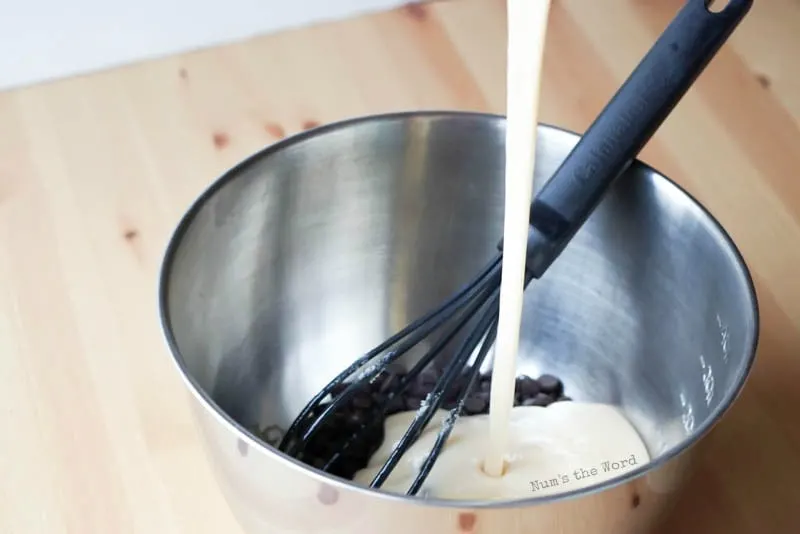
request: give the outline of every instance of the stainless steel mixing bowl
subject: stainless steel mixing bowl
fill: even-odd
[[[177,227],[164,259],[160,291],[161,320],[170,349],[192,397],[204,439],[224,495],[249,533],[441,534],[446,532],[601,534],[645,532],[672,501],[686,475],[691,446],[724,415],[742,388],[754,359],[758,333],[757,303],[751,278],[739,252],[719,224],[689,195],[653,169],[638,163],[622,178],[545,277],[527,291],[518,371],[533,375],[548,371],[562,377],[572,398],[613,403],[622,407],[643,436],[654,461],[610,482],[557,496],[504,503],[424,501],[368,490],[305,467],[262,443],[249,429],[260,425],[286,426],[314,392],[359,355],[447,297],[474,276],[491,256],[503,229],[504,118],[485,114],[422,112],[359,118],[315,129],[276,143],[226,173],[197,200]],[[541,125],[538,145],[536,187],[553,172],[577,141],[576,134]]]

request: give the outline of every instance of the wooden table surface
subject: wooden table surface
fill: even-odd
[[[188,409],[187,396],[162,343],[156,309],[156,276],[166,239],[184,209],[222,170],[274,140],[314,125],[357,115],[403,109],[450,108],[504,112],[505,12],[502,0],[457,0],[404,9],[253,40],[88,76],[0,94],[0,533],[241,533],[214,483]],[[800,3],[793,0],[762,0],[642,154],[644,158],[697,196],[729,230],[754,271],[763,319],[758,362],[739,402],[701,447],[702,466],[663,533],[749,534],[798,532],[800,493],[800,68]],[[681,0],[555,0],[547,44],[542,120],[582,132],[681,5]]]

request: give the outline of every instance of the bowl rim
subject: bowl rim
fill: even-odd
[[[431,109],[402,111],[364,115],[335,121],[290,135],[255,152],[219,175],[189,206],[179,220],[168,240],[159,270],[158,289],[158,312],[163,339],[168,347],[174,364],[187,388],[205,412],[215,418],[233,435],[269,458],[325,484],[342,490],[359,492],[366,497],[439,508],[460,509],[505,509],[548,504],[586,496],[626,484],[658,469],[685,452],[705,437],[730,409],[740,396],[749,378],[757,355],[760,333],[760,316],[757,292],[752,275],[741,252],[729,234],[705,206],[681,186],[654,168],[638,159],[632,164],[682,195],[704,215],[711,230],[716,231],[735,260],[735,267],[746,283],[753,321],[752,331],[746,333],[749,343],[746,359],[741,363],[733,382],[733,387],[723,396],[704,422],[693,430],[692,434],[648,463],[608,480],[556,494],[497,501],[478,501],[412,497],[373,489],[328,474],[313,468],[265,444],[262,440],[223,411],[191,374],[180,353],[172,328],[168,303],[170,276],[175,256],[181,245],[184,236],[205,204],[223,187],[269,156],[313,137],[367,123],[434,118],[461,119],[481,119],[498,125],[505,124],[506,116],[487,112]],[[536,129],[579,139],[581,134],[555,125],[540,122]]]

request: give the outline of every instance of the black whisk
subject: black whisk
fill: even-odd
[[[435,414],[444,404],[450,411],[435,444],[407,493],[413,496],[419,491],[442,449],[478,376],[480,367],[496,338],[502,254],[502,240],[497,255],[475,279],[439,308],[406,327],[362,357],[336,377],[309,402],[285,434],[279,449],[302,460],[310,441],[322,429],[338,426],[338,409],[361,398],[365,412],[343,427],[337,439],[324,444],[326,460],[315,456],[314,466],[336,474],[336,466],[355,449],[362,449],[360,457],[368,457],[374,450],[364,451],[364,443],[378,444],[382,438],[382,420],[387,411],[399,411],[395,401],[461,334],[465,334],[405,433],[371,483],[374,489],[383,484],[408,448],[416,441]],[[753,0],[730,0],[723,10],[711,13],[708,0],[689,0],[531,203],[525,285],[542,276],[595,208],[611,185],[629,166],[750,9]],[[387,372],[392,363],[432,336],[436,340],[409,372],[397,375]],[[379,401],[368,395],[380,389]],[[333,400],[322,404],[330,395]]]

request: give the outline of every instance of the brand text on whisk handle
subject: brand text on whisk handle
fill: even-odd
[[[639,463],[634,453],[629,456],[614,460],[607,460],[599,463],[599,465],[581,467],[574,470],[570,473],[560,473],[553,477],[533,480],[529,482],[532,493],[546,489],[550,489],[568,485],[574,481],[580,481],[585,482],[594,477],[626,471],[640,464]]]

